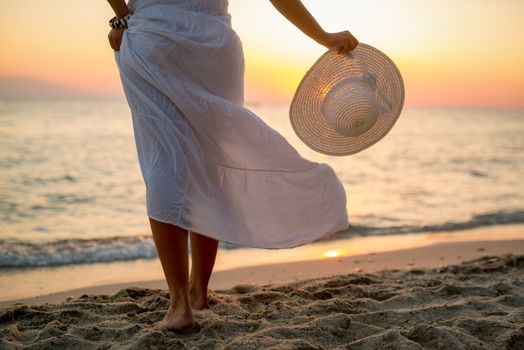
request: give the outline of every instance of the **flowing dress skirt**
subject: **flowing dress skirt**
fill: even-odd
[[[128,6],[133,14],[125,31],[120,50],[114,54],[131,113],[138,158],[146,189],[147,215],[158,221],[171,224],[222,241],[238,245],[262,248],[287,248],[297,246],[331,235],[348,227],[345,190],[331,166],[306,160],[275,130],[270,127],[259,117],[243,106],[243,88],[244,60],[241,42],[231,26],[227,0],[130,0]]]

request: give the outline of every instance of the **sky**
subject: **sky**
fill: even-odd
[[[524,107],[524,0],[518,0],[318,0],[303,0],[304,4],[326,31],[350,30],[360,41],[376,47],[390,56],[400,69],[405,81],[407,106],[436,107],[500,107],[517,108]],[[37,79],[97,95],[122,96],[122,90],[113,54],[107,41],[108,19],[114,15],[106,0],[0,0],[0,80],[11,82],[22,77],[26,85]],[[307,70],[326,49],[303,34],[283,17],[271,4],[269,0],[228,0],[233,27],[242,40],[246,65],[245,83],[246,101],[265,103],[289,103],[297,86]]]

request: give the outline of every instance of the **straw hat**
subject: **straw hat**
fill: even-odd
[[[343,55],[331,50],[320,57],[303,78],[296,92],[290,107],[290,121],[295,132],[304,143],[314,150],[324,154],[340,156],[353,154],[363,150],[377,142],[386,135],[393,126],[401,113],[404,101],[404,87],[401,75],[394,63],[385,54],[369,45],[360,43],[353,51]]]

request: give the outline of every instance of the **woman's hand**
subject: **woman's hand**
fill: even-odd
[[[359,43],[357,39],[348,31],[342,31],[344,32],[332,33],[326,33],[326,36],[322,42],[322,44],[331,50],[336,50],[340,53],[346,53],[356,48]]]
[[[123,35],[125,28],[120,28],[118,29],[113,29],[109,32],[108,37],[111,48],[116,51],[119,51]]]

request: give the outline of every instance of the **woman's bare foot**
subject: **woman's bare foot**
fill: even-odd
[[[171,304],[166,314],[162,320],[154,323],[153,327],[157,329],[161,329],[163,328],[179,330],[188,329],[194,326],[193,314],[191,307],[183,305],[179,307],[175,306]]]

